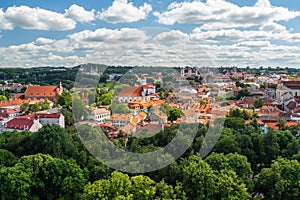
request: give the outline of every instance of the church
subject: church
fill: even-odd
[[[48,99],[56,103],[57,103],[58,97],[58,96],[62,94],[63,90],[62,83],[60,82],[59,86],[27,86],[27,88],[25,94],[25,99],[28,100],[35,100]]]

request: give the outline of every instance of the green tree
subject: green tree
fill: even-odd
[[[262,98],[259,98],[255,99],[253,106],[256,108],[261,108],[264,104],[264,102]]]
[[[29,114],[30,110],[29,112],[29,104],[27,103],[25,103],[21,105],[20,108],[21,112],[27,114]]]
[[[30,188],[31,190],[31,196],[32,198],[36,197],[42,199],[56,199],[63,196],[67,199],[78,199],[81,191],[86,183],[84,173],[76,163],[72,160],[64,160],[57,158],[53,158],[49,155],[39,154],[34,155],[25,156],[20,159],[19,165],[23,166],[31,175],[31,179],[32,183]]]
[[[250,199],[250,195],[248,194],[247,189],[244,183],[240,180],[238,178],[236,174],[233,170],[222,170],[218,173],[216,182],[216,193],[213,198],[209,198],[212,199],[225,199],[223,200],[232,199],[238,200],[242,199],[245,200]]]
[[[16,156],[12,153],[11,152],[4,149],[0,149],[0,167],[3,166],[8,166],[6,167],[12,166],[16,164],[18,160]]]
[[[250,163],[247,161],[247,157],[240,155],[236,153],[232,153],[225,155],[223,153],[219,154],[213,153],[204,160],[209,164],[211,168],[218,171],[225,170],[230,170],[234,171],[240,180],[242,182],[246,184],[247,188],[252,188],[252,179],[248,178],[249,176],[253,174]]]
[[[65,108],[64,107],[61,111],[62,114],[65,118],[65,125],[70,126],[72,126],[74,123],[75,122],[74,117],[72,112]]]
[[[299,199],[300,189],[299,185],[300,181],[300,163],[295,160],[291,160],[280,158],[273,162],[270,168],[264,168],[256,179],[256,188],[257,192],[261,193],[266,197],[264,198],[268,200],[275,199],[281,200],[288,199]]]
[[[120,103],[117,101],[113,101],[110,107],[110,108],[113,114],[114,113],[121,113],[126,114],[130,113],[130,111],[127,105],[126,104]]]
[[[28,108],[29,112],[29,113],[33,113],[39,111],[40,111],[40,107],[37,103],[35,104],[29,104]]]
[[[272,161],[276,159],[280,154],[280,147],[278,143],[278,139],[275,131],[268,131],[268,133],[264,135],[263,136],[262,143],[263,141],[263,149],[264,155],[262,159],[264,164],[265,164],[268,166],[270,165]]]
[[[215,184],[215,180],[218,179],[216,175],[209,165],[200,158],[201,157],[196,156],[192,156],[186,160],[181,163],[181,171],[183,187],[188,197],[192,199],[211,199],[214,195],[217,189]]]
[[[72,110],[75,120],[76,118],[76,121],[78,121],[82,120],[86,118],[88,114],[85,104],[83,103],[81,99],[77,98],[75,98],[73,99]]]
[[[49,124],[45,125],[33,136],[31,140],[32,146],[32,153],[38,153],[49,154],[52,156],[61,158],[65,159],[73,157],[75,160],[79,153],[72,140],[71,136],[67,131],[67,130],[62,128],[57,125],[47,125]]]
[[[110,105],[113,98],[112,92],[108,92],[108,93],[103,94],[99,97],[99,101],[100,105]]]
[[[31,185],[33,184],[31,178],[31,173],[27,172],[25,168],[17,165],[18,166],[10,167],[1,167],[0,165],[0,199],[5,200],[26,199],[33,199],[31,195],[30,196],[31,190]]]
[[[168,120],[172,122],[177,120],[177,119],[182,117],[182,114],[180,109],[176,108],[173,108],[169,111]]]
[[[65,91],[58,97],[58,104],[62,106],[68,107],[72,105],[72,97],[70,93]]]
[[[286,122],[284,118],[280,118],[279,120],[278,118],[278,124],[277,125],[279,128],[279,130],[286,130]]]
[[[6,97],[7,96],[2,95],[0,95],[0,101],[5,100],[9,99]]]
[[[40,110],[46,110],[50,109],[50,104],[46,101],[42,102],[40,104]]]

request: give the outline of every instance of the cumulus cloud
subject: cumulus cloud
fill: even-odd
[[[8,7],[4,13],[2,9],[0,9],[0,29],[12,29],[15,27],[20,27],[24,29],[50,30],[70,30],[75,28],[77,22],[85,23],[95,20],[94,10],[86,11],[83,7],[73,4],[67,9],[66,9],[64,14],[40,8],[33,8],[26,6],[18,6]]]
[[[230,29],[218,30],[208,31],[204,31],[198,28],[196,28],[190,36],[192,40],[196,41],[209,42],[237,42],[244,40],[267,40],[271,38],[270,34],[266,32],[262,31],[250,30],[240,31],[242,30]]]
[[[35,41],[35,43],[40,45],[47,44],[51,44],[56,40],[51,40],[53,39],[39,37],[39,39],[38,37]]]
[[[189,39],[189,35],[178,30],[170,30],[172,31],[164,32],[163,32],[154,37],[154,39],[152,40],[157,41],[163,43],[169,44],[173,44],[175,43],[187,41]]]
[[[99,12],[98,18],[110,23],[114,24],[119,23],[126,23],[135,22],[140,20],[145,19],[152,10],[152,6],[146,3],[145,3],[141,6],[138,7],[134,6],[132,2],[128,2],[127,0],[115,0],[112,5],[107,10],[103,10],[100,14]]]
[[[256,47],[265,47],[270,46],[270,42],[268,41],[242,41],[244,42],[240,42],[236,45],[240,46],[253,47],[255,48]]]
[[[269,0],[258,0],[254,6],[248,6],[240,7],[232,3],[228,2],[224,0],[207,0],[205,3],[200,1],[186,2],[182,2],[180,3],[174,2],[169,5],[167,11],[161,13],[157,12],[154,12],[154,15],[158,18],[158,22],[162,24],[171,25],[178,23],[184,23],[203,24],[202,29],[213,30],[223,28],[251,27],[268,23],[282,21],[287,21],[294,18],[300,16],[300,12],[292,11],[288,10],[287,8],[271,6]]]
[[[6,20],[5,15],[5,14],[1,8],[0,10],[0,29],[11,29],[9,30],[13,29],[13,25]]]
[[[94,14],[95,10],[87,11],[82,7],[75,4],[73,4],[66,10],[65,11],[65,16],[69,18],[73,19],[79,22],[84,23],[93,21],[95,19]]]
[[[148,36],[145,32],[141,30],[128,28],[116,29],[115,30],[111,29],[103,28],[101,28],[94,31],[86,30],[67,36],[71,39],[80,42],[107,42],[111,43],[122,42],[134,42],[146,40]]]
[[[76,24],[74,20],[67,18],[62,14],[55,12],[39,8],[31,8],[27,6],[20,6],[18,7],[14,6],[8,8],[4,13],[1,9],[0,14],[0,28],[5,29],[11,29],[15,26],[22,27],[20,28],[27,29],[52,30],[69,30],[75,28]],[[3,18],[4,20],[4,27],[3,24]]]

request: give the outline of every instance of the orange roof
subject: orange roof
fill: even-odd
[[[286,126],[290,127],[291,126],[299,126],[299,124],[297,122],[293,121],[288,121],[290,122],[286,122]]]
[[[270,123],[265,123],[268,128],[271,128],[275,130],[279,130],[278,123],[276,122],[268,122]]]
[[[137,125],[138,121],[139,123],[139,118],[134,117],[131,122],[133,125]]]
[[[140,112],[139,114],[138,112],[138,117],[140,117],[144,119],[146,116],[147,118],[147,114],[144,112]]]
[[[153,100],[152,99],[151,104],[155,105],[159,105],[164,103],[166,101],[162,100]]]
[[[132,116],[132,114],[119,114],[115,113],[111,115],[110,120],[127,121],[130,120]]]
[[[53,102],[47,99],[37,100],[26,100],[18,99],[14,100],[10,99],[11,100],[4,100],[0,101],[0,107],[15,106],[20,106],[25,103],[32,104],[46,101],[50,104]]]
[[[57,95],[56,90],[57,86],[28,86],[25,93],[25,96],[28,97],[32,96],[41,97],[49,96],[54,97]]]

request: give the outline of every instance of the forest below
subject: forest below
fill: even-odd
[[[295,127],[289,128],[282,126],[279,131],[269,130],[267,134],[262,134],[261,128],[255,120],[250,124],[245,125],[245,120],[251,116],[240,115],[242,116],[228,116],[225,121],[225,127],[212,152],[204,158],[199,157],[199,152],[209,125],[200,125],[192,144],[188,149],[177,161],[162,169],[144,174],[132,174],[120,172],[109,168],[90,154],[82,143],[79,135],[75,128],[69,127],[63,129],[57,126],[46,125],[36,133],[24,132],[5,132],[0,135],[0,191],[1,199],[125,199],[240,199],[298,199],[300,195],[300,147],[298,135],[299,129]],[[149,152],[166,145],[178,134],[179,125],[175,124],[149,138],[130,138],[125,149],[123,136],[121,136],[112,142],[117,146],[131,152]],[[159,162],[165,157],[157,157],[154,162]],[[92,128],[85,125],[83,128],[88,129]],[[180,131],[190,131],[188,129]]]

